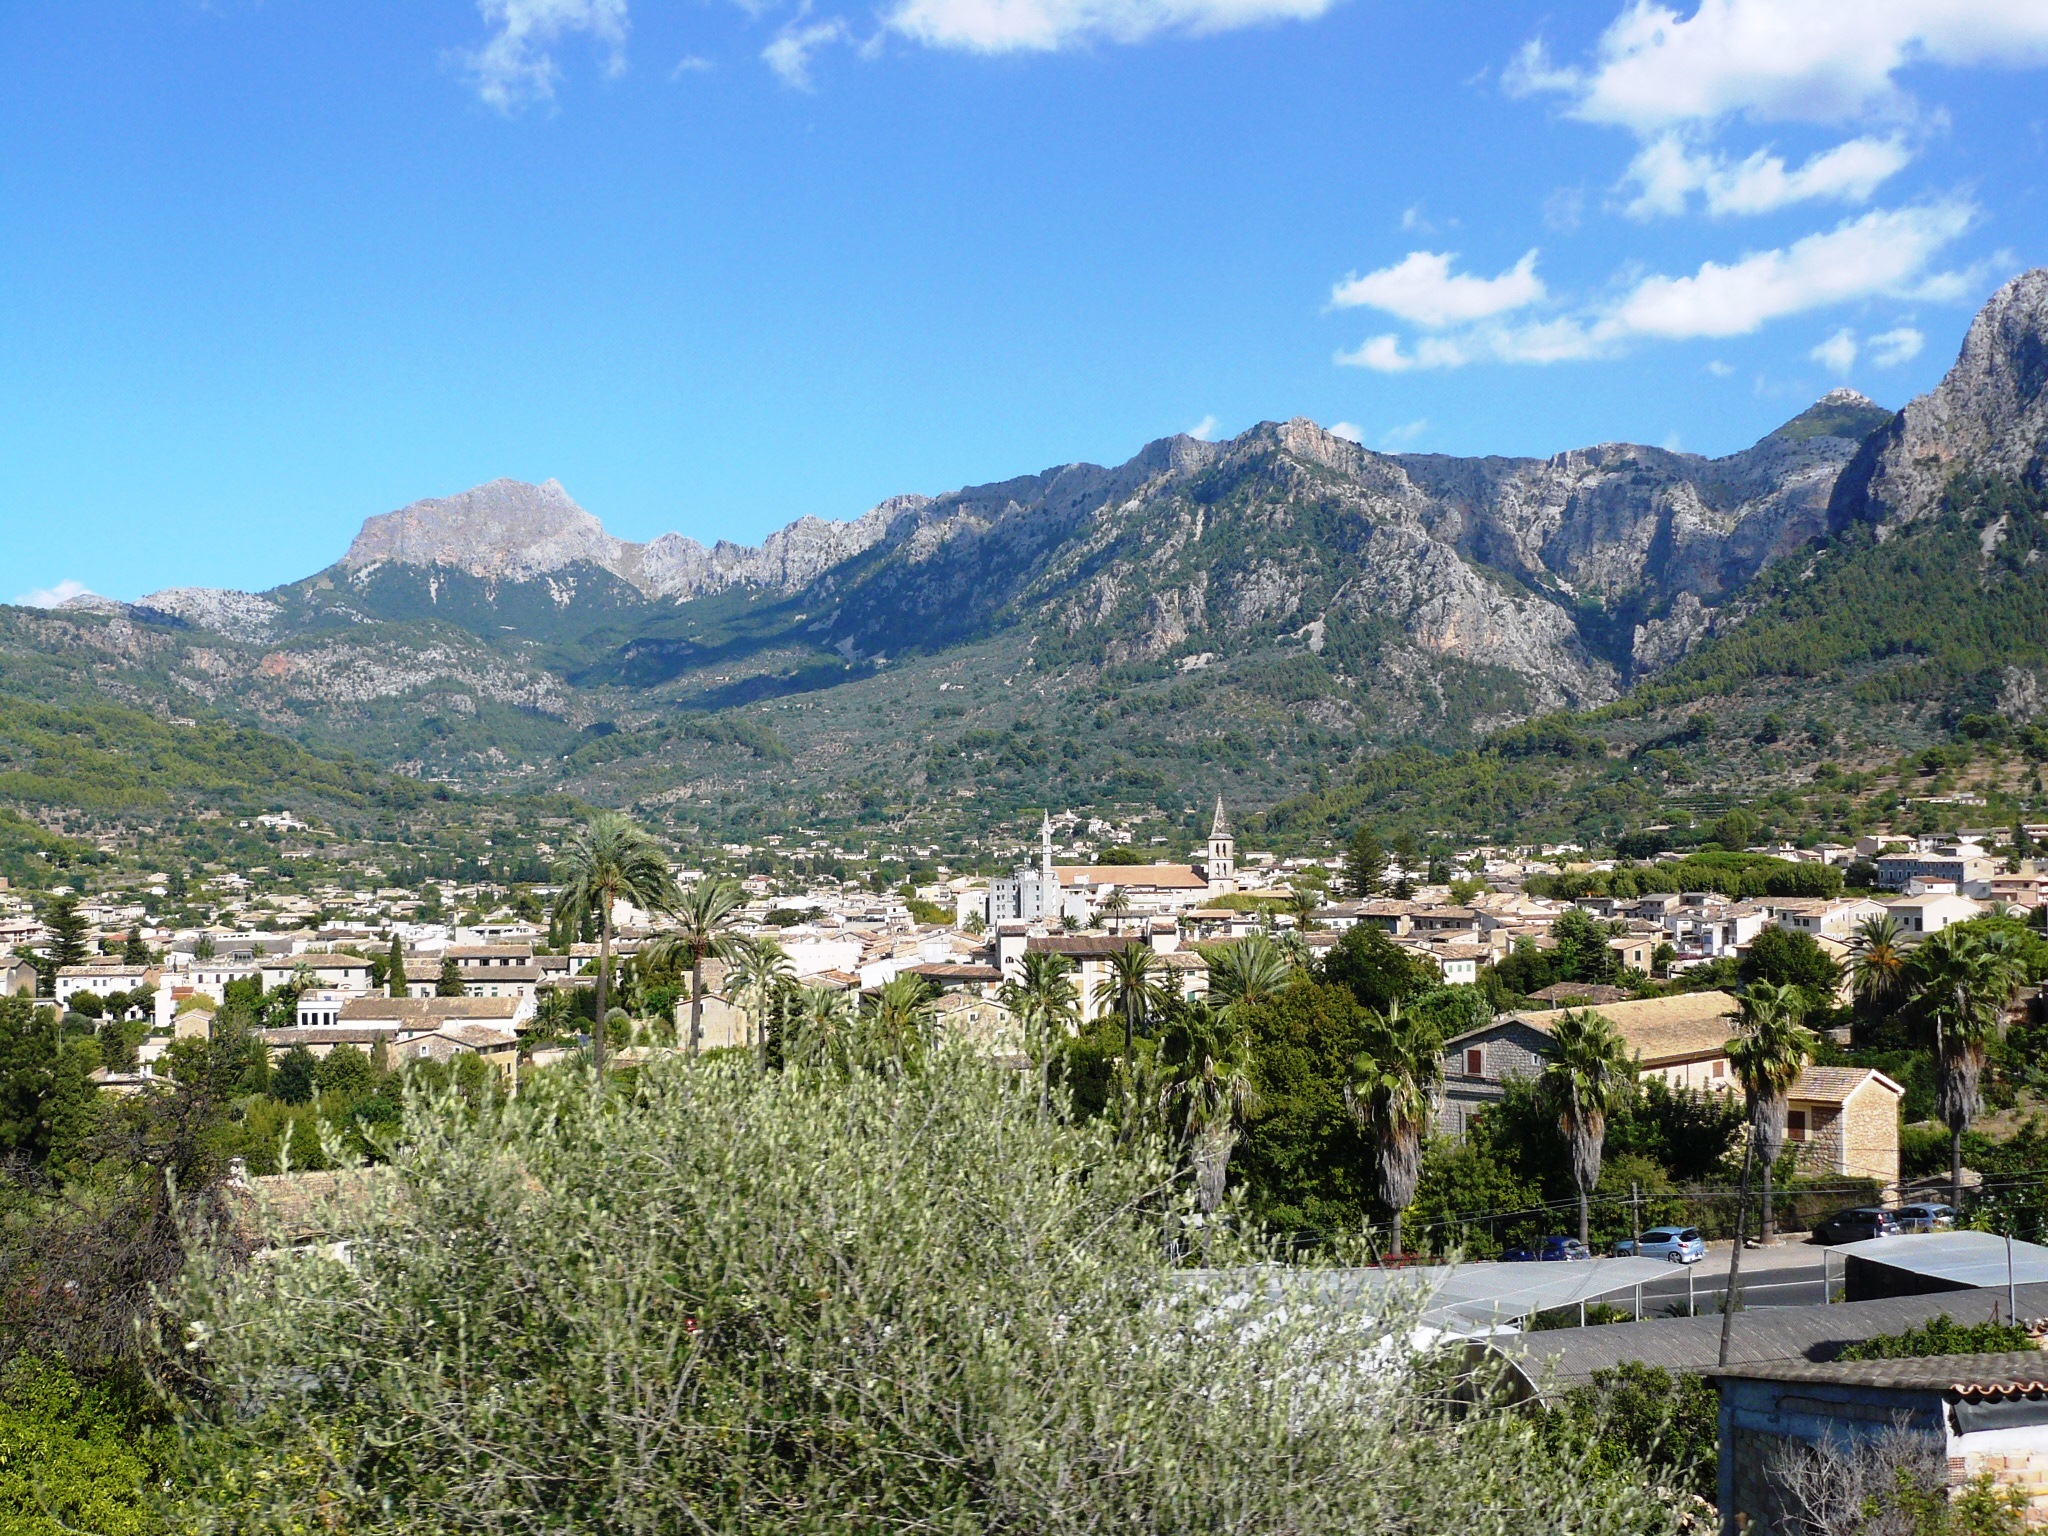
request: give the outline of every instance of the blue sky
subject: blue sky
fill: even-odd
[[[1895,406],[1939,379],[1981,299],[2013,272],[2048,261],[2048,7],[2035,0],[1749,0],[1557,7],[1457,0],[862,0],[19,0],[0,9],[10,90],[0,101],[0,596],[84,587],[129,599],[166,585],[274,586],[332,562],[365,516],[500,475],[557,479],[619,535],[753,538],[801,514],[849,518],[892,492],[935,492],[1080,459],[1117,462],[1154,437],[1305,414],[1381,448],[1531,454],[1621,438],[1719,454],[1747,444],[1838,382]]]

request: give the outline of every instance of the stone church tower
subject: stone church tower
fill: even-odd
[[[1204,872],[1211,895],[1227,894],[1236,891],[1235,854],[1236,845],[1220,794],[1217,799],[1207,846],[1207,861]]]

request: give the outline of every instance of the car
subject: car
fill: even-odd
[[[1590,1260],[1593,1256],[1589,1248],[1576,1238],[1555,1235],[1545,1237],[1510,1249],[1503,1254],[1503,1262],[1541,1262]]]
[[[1953,1229],[1955,1225],[1955,1214],[1952,1206],[1936,1202],[1903,1205],[1893,1213],[1901,1231],[1907,1233],[1923,1233]]]
[[[1671,1263],[1690,1264],[1702,1261],[1705,1256],[1705,1244],[1697,1229],[1690,1227],[1667,1226],[1645,1230],[1639,1239],[1621,1239],[1615,1246],[1616,1255],[1666,1259]]]
[[[1858,1207],[1837,1211],[1814,1226],[1812,1233],[1813,1242],[1824,1244],[1853,1242],[1901,1234],[1900,1224],[1890,1212],[1876,1207]]]

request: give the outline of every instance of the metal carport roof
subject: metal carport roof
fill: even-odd
[[[1979,1287],[2004,1286],[2008,1283],[2008,1239],[1993,1233],[1959,1230],[1875,1238],[1836,1246],[1831,1252],[1963,1286]],[[2015,1240],[2010,1242],[2011,1282],[2022,1285],[2048,1282],[2048,1247]]]

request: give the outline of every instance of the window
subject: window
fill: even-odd
[[[1806,1141],[1808,1132],[1808,1118],[1806,1110],[1794,1109],[1787,1112],[1787,1138],[1796,1142]]]
[[[1465,1071],[1467,1076],[1482,1076],[1484,1071],[1484,1048],[1472,1047],[1465,1050]]]
[[[1728,1063],[1725,1059],[1716,1059],[1712,1065],[1712,1077],[1719,1079],[1726,1078]]]

